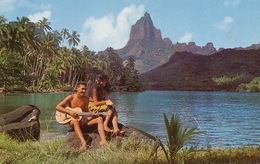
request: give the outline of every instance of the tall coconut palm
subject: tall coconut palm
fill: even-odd
[[[50,26],[50,25],[52,23],[48,22],[48,19],[44,17],[43,18],[42,20],[39,20],[38,24],[37,22],[37,27],[42,30],[46,33],[52,29]]]
[[[0,16],[0,42],[1,44],[1,40],[5,38],[6,36],[7,38],[7,34],[6,30],[5,25],[7,21],[7,20],[4,16]]]
[[[7,20],[4,16],[0,16],[0,25],[4,24],[8,21]]]
[[[34,33],[35,27],[29,20],[28,18],[22,17],[22,19],[18,18],[17,17],[17,22],[13,22],[12,24],[5,24],[6,36],[5,38],[2,38],[1,42],[1,46],[3,49],[4,47],[7,52],[11,51],[12,52],[16,52],[20,54],[24,54],[26,48],[25,47],[29,44],[33,44],[34,42],[35,37]]]
[[[72,31],[72,34],[67,37],[68,38],[68,42],[69,46],[74,46],[72,47],[78,46],[78,45],[80,41],[79,37],[81,36],[78,34],[77,35],[77,31]]]
[[[95,79],[97,72],[101,72],[98,70],[99,62],[98,55],[95,55],[95,52],[89,50],[89,48],[85,45],[84,45],[81,50],[82,58],[83,62],[84,61],[83,65],[84,73],[83,71],[84,77],[82,78],[86,81],[92,82]]]
[[[62,47],[59,51],[60,57],[59,55],[58,68],[60,75],[61,78],[60,81],[63,86],[68,80],[67,81],[68,77],[68,72],[67,74],[69,67],[70,69],[71,63],[69,57],[69,55],[70,53],[68,48],[66,47]]]
[[[45,35],[42,41],[41,50],[40,56],[41,54],[41,60],[39,63],[39,64],[43,64],[39,69],[37,73],[37,75],[41,77],[40,82],[40,88],[45,81],[43,80],[47,79],[48,74],[48,70],[51,69],[51,64],[54,58],[54,57],[59,55],[58,52],[58,46],[56,38],[54,34],[50,32],[47,32],[46,37]]]
[[[81,63],[79,56],[80,56],[80,50],[73,47],[70,51],[71,52],[70,55],[71,64],[72,66],[70,68],[69,83],[72,86],[74,86],[76,83],[82,66]]]
[[[70,34],[69,33],[68,29],[67,28],[63,28],[60,33],[62,38],[63,44],[64,47],[64,43],[65,39],[67,39]]]
[[[62,40],[62,37],[60,33],[56,30],[52,32],[53,38],[55,42],[55,43],[57,46],[58,48]]]
[[[94,52],[90,51],[88,47],[85,45],[84,45],[81,50],[81,52],[82,60],[84,61],[83,66],[84,64],[85,69],[89,69],[94,66],[95,66],[96,60],[94,57]]]
[[[9,24],[0,24],[3,28],[4,32],[1,34],[4,34],[4,37],[1,37],[0,46],[2,56],[3,55],[1,67],[5,68],[13,64],[19,65],[20,69],[19,74],[24,77],[28,75],[28,69],[25,69],[24,62],[25,64],[26,56],[26,50],[29,46],[34,47],[34,42],[35,38],[34,33],[35,26],[30,22],[28,18],[22,17],[22,19],[18,18],[16,22],[13,22]],[[5,75],[2,77],[9,77],[15,79],[17,79],[15,74],[12,72],[8,71],[4,71]],[[19,81],[24,80],[25,83],[26,78],[24,78],[19,80]],[[10,85],[12,85],[11,82]]]
[[[109,63],[110,68],[109,71],[110,69],[110,74],[111,80],[113,84],[117,83],[117,80],[118,82],[123,74],[124,74],[123,69],[123,64],[122,60],[114,49],[110,47],[111,48],[107,48],[107,50],[106,50],[108,54],[107,55],[107,60]]]

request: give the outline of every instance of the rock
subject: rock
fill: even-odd
[[[100,142],[100,137],[97,130],[97,125],[91,125],[93,126],[88,126],[87,129],[82,129],[83,133],[83,135],[88,145],[92,147],[98,147]],[[123,137],[128,137],[133,134],[133,130],[119,123],[119,129],[125,131],[125,132],[124,136],[116,136],[112,133],[106,132],[107,140],[113,142],[119,142],[121,141]],[[73,130],[71,130],[67,133],[66,140],[67,146],[74,149],[79,149],[81,145],[80,141]]]
[[[0,115],[0,132],[5,132],[5,133],[10,135],[13,139],[16,139],[20,141],[24,141],[29,139],[32,140],[39,140],[40,134],[40,128],[39,117],[40,111],[36,106],[32,105],[26,105],[21,107],[20,107],[11,112]]]

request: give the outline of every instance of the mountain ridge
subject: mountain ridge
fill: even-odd
[[[124,60],[126,60],[130,58],[134,59],[136,64],[136,68],[140,73],[144,73],[153,69],[167,62],[172,55],[176,52],[180,52],[184,51],[191,52],[195,54],[210,55],[221,51],[225,48],[221,48],[217,50],[214,46],[212,42],[207,43],[205,46],[197,46],[195,42],[183,43],[179,43],[173,44],[169,38],[162,38],[161,31],[154,26],[151,18],[149,13],[146,12],[143,17],[140,18],[131,28],[130,35],[129,39],[127,43],[123,48],[116,50],[120,57]],[[260,43],[258,44],[254,44],[250,46],[245,48],[239,47],[233,49],[238,50],[260,49]]]
[[[147,72],[140,75],[140,82],[144,85],[145,89],[175,90],[196,91],[235,91],[238,86],[242,83],[246,83],[250,82],[254,78],[260,76],[260,50],[242,50],[226,49],[222,51],[215,53],[211,55],[204,55],[194,54],[190,52],[177,52],[170,57],[169,61],[162,65]],[[231,81],[218,84],[217,79],[225,78],[234,79]]]

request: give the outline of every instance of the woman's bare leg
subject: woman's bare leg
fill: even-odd
[[[100,144],[101,145],[106,145],[107,143],[106,137],[105,135],[104,126],[103,119],[102,117],[98,117],[94,119],[93,119],[88,122],[88,125],[98,124],[98,131],[101,139]]]
[[[119,127],[118,126],[118,115],[116,110],[114,108],[113,110],[112,119],[112,123],[114,130],[113,132],[117,135],[121,135],[125,133],[125,131],[120,131]]]
[[[112,110],[114,109],[110,109],[107,113],[108,113],[110,114],[105,117],[104,126],[104,130],[108,132],[112,132],[114,131],[110,129],[108,125],[109,123],[109,119],[110,121],[112,114],[113,116],[113,111]]]

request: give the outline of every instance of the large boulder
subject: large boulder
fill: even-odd
[[[39,140],[40,134],[40,128],[39,117],[40,111],[36,106],[32,105],[26,105],[15,109],[16,110],[11,111],[11,112],[0,115],[0,132],[3,132],[10,135],[13,139],[16,139],[20,141],[31,140]]]

